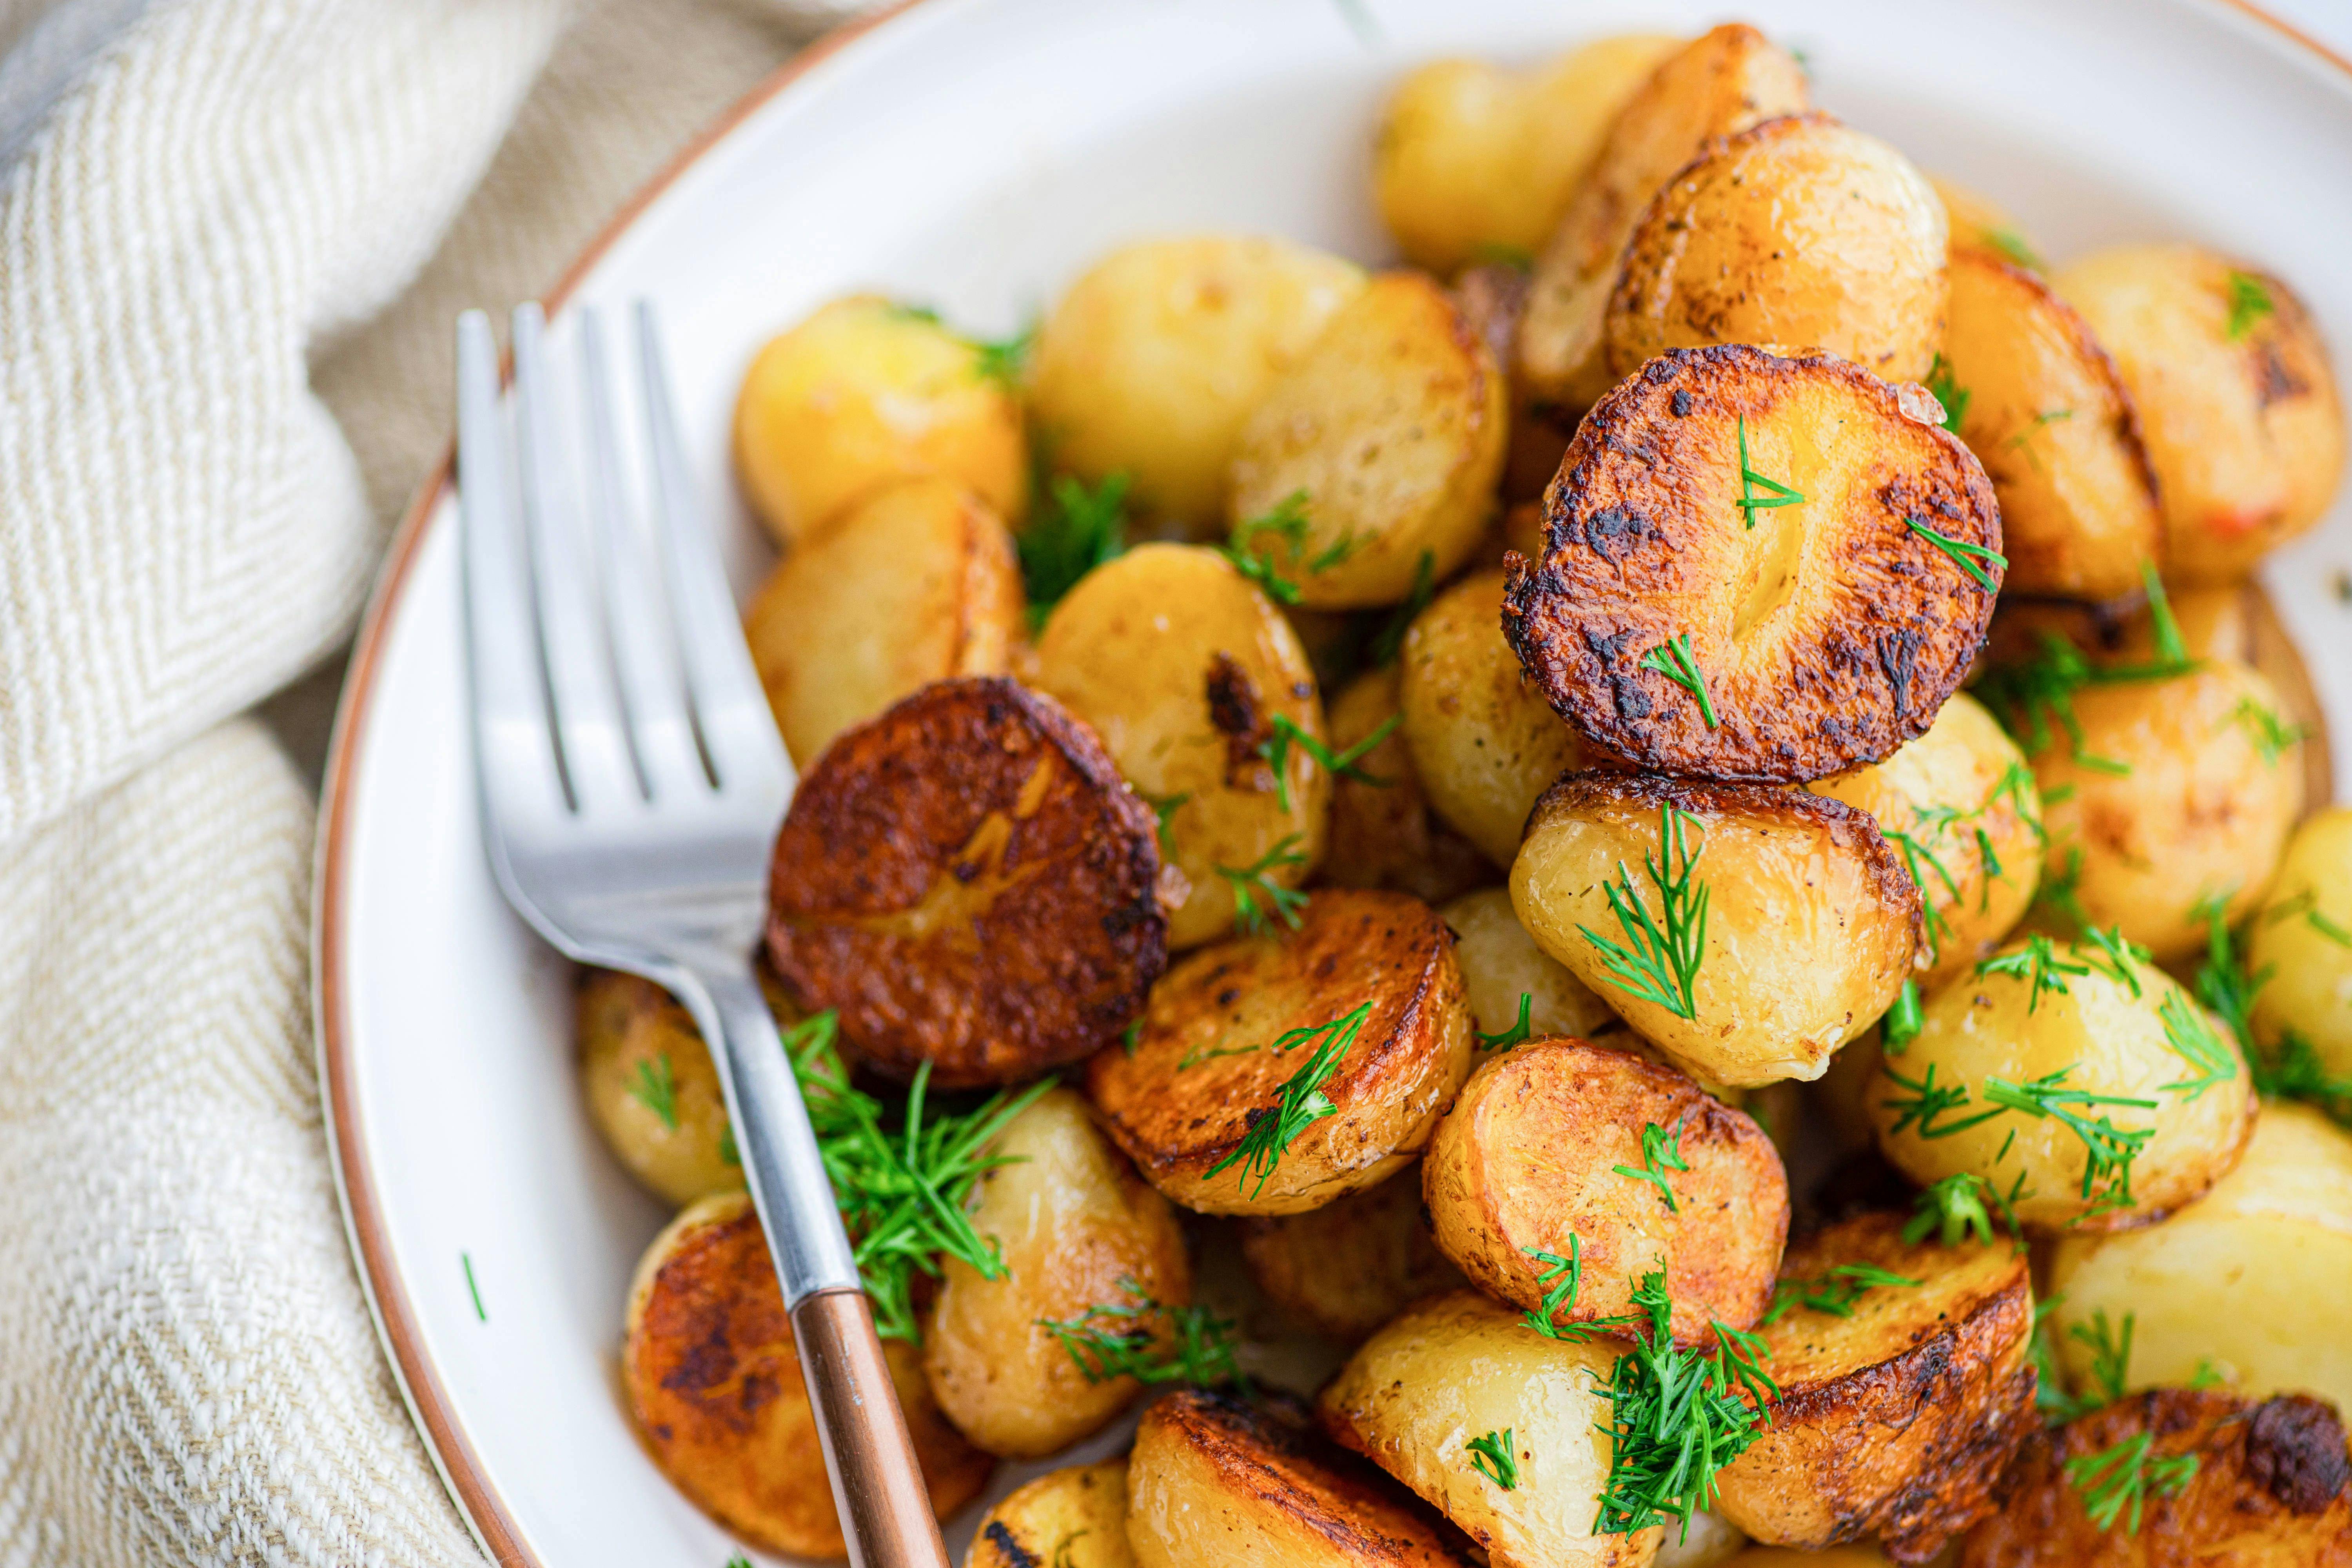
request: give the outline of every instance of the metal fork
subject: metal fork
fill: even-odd
[[[717,1067],[740,1157],[777,1268],[851,1560],[862,1568],[945,1568],[945,1552],[805,1109],[750,959],[761,927],[768,859],[794,779],[751,661],[711,532],[692,495],[650,308],[635,313],[650,531],[633,525],[602,335],[594,314],[581,311],[576,400],[553,378],[538,305],[512,315],[515,395],[509,420],[488,318],[472,310],[457,321],[459,465],[469,663],[479,799],[489,858],[508,900],[549,942],[575,960],[637,973],[666,986],[696,1018]]]

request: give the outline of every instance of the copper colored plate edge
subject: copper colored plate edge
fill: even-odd
[[[380,1339],[435,1463],[475,1535],[501,1568],[542,1568],[524,1544],[520,1530],[484,1478],[478,1458],[456,1420],[445,1388],[426,1355],[407,1293],[394,1268],[372,1175],[358,1156],[352,1067],[344,1023],[345,885],[352,808],[349,783],[392,616],[422,543],[427,521],[450,484],[454,467],[453,442],[399,522],[362,619],[340,701],[329,751],[314,868],[312,937],[313,1020],[330,1141],[348,1236]],[[921,0],[898,0],[874,14],[843,25],[803,48],[684,148],[618,212],[543,298],[550,308],[561,305],[608,249],[677,179],[738,126],[841,48],[914,8]],[[2218,5],[2263,26],[2352,79],[2352,61],[2246,0],[2217,0]],[[2308,747],[2315,807],[2329,799],[2326,747]],[[2299,656],[2289,645],[2298,705],[2310,703],[2310,685]],[[2264,595],[2265,621],[2277,626]]]

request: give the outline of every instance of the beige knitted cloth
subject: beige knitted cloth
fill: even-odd
[[[784,57],[823,0],[0,0],[0,1568],[104,1568],[189,1563],[425,1564],[478,1561],[384,1371],[347,1253],[325,1156],[309,1023],[306,940],[313,810],[309,776],[264,722],[235,716],[325,662],[307,690],[274,707],[307,752],[391,521],[447,438],[450,319],[465,304],[501,307],[544,288],[609,214],[686,139]]]

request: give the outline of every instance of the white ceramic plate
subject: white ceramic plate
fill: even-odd
[[[1699,31],[1722,16],[1715,0],[928,0],[796,63],[618,222],[556,297],[615,309],[650,296],[666,322],[677,397],[702,488],[730,530],[741,586],[764,560],[726,470],[728,414],[747,358],[769,335],[835,293],[872,287],[931,303],[971,330],[1009,331],[1106,247],[1141,236],[1207,228],[1273,231],[1377,262],[1389,254],[1365,192],[1369,136],[1381,90],[1410,65],[1441,52],[1533,59],[1586,36],[1630,28]],[[486,869],[477,832],[461,672],[455,519],[441,484],[430,487],[399,535],[346,691],[322,831],[315,974],[323,1074],[356,1257],[410,1404],[470,1522],[501,1563],[719,1565],[736,1547],[656,1473],[626,1427],[613,1372],[631,1266],[666,1215],[605,1154],[583,1111],[572,1066],[568,968],[509,914]],[[2352,347],[2352,218],[2339,184],[2352,164],[2352,68],[2225,0],[1759,0],[1730,8],[1807,53],[1823,105],[2010,205],[2057,258],[2112,240],[2182,236],[2244,254],[2294,281],[2340,349]],[[2323,689],[2338,748],[2352,745],[2352,610],[2337,585],[2352,564],[2352,508],[2341,504],[2324,530],[2272,563],[2270,586]]]

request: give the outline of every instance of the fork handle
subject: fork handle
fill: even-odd
[[[828,1472],[853,1563],[863,1568],[944,1568],[946,1553],[936,1518],[865,1296],[857,1291],[824,1291],[810,1296],[792,1310],[791,1317]]]

